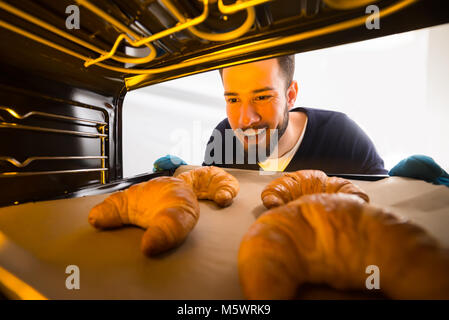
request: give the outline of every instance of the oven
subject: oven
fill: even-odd
[[[0,31],[2,46],[0,53],[0,286],[4,298],[18,299],[243,299],[238,281],[236,256],[241,237],[263,211],[260,201],[260,193],[264,185],[280,174],[261,176],[251,171],[229,169],[241,182],[240,201],[220,213],[209,203],[201,203],[201,218],[194,232],[180,249],[151,260],[141,254],[138,245],[143,230],[128,228],[108,233],[95,231],[87,222],[88,210],[112,193],[159,176],[173,175],[172,171],[152,172],[152,164],[148,164],[148,172],[129,177],[123,176],[123,102],[127,92],[175,79],[253,61],[316,50],[449,23],[449,8],[446,0],[300,0],[246,0],[77,0],[73,1],[29,0],[0,0]],[[365,189],[377,204],[389,207],[420,224],[448,247],[449,239],[445,227],[449,226],[447,188],[405,179],[357,175],[347,176]],[[321,288],[305,293],[303,298],[349,298],[353,296]],[[81,271],[80,290],[69,290],[65,284],[74,266]],[[183,166],[177,169],[177,174],[192,167]],[[381,27],[376,29],[375,19],[380,19]]]

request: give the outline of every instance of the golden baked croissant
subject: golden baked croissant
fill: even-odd
[[[90,212],[88,219],[89,223],[99,229],[115,228],[131,224],[146,229],[141,241],[141,250],[148,255],[154,255],[181,244],[198,221],[200,211],[198,202],[193,191],[183,180],[172,177],[158,177],[146,182],[134,185],[123,191],[116,192],[94,207]]]
[[[212,200],[220,206],[225,207],[231,204],[233,199],[239,191],[239,183],[236,178],[221,168],[213,166],[204,166],[183,173],[178,175],[177,178],[183,179],[186,183],[190,185],[199,199],[207,199]]]
[[[303,283],[326,284],[337,289],[366,289],[366,282],[369,275],[366,271],[368,266],[377,266],[379,271],[380,288],[387,297],[398,299],[449,299],[449,254],[441,246],[421,228],[397,218],[383,209],[367,204],[357,196],[345,194],[328,194],[324,193],[304,196],[283,206],[272,209],[261,215],[248,231],[242,240],[239,252],[238,261],[240,281],[245,296],[250,299],[288,299],[296,297],[297,290]]]
[[[282,205],[299,198],[303,195],[318,193],[335,193],[339,192],[353,194],[358,196],[367,202],[369,202],[369,198],[367,194],[356,185],[345,179],[337,177],[328,177],[324,172],[317,170],[302,170],[294,172],[287,173],[269,183],[264,189],[261,194],[261,198],[265,207],[269,209],[270,208]]]

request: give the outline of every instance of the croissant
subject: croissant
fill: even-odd
[[[178,175],[177,178],[181,179],[191,186],[199,199],[205,199],[212,200],[220,206],[223,207],[229,206],[238,193],[239,191],[239,183],[236,178],[221,168],[213,166],[204,166],[183,173]]]
[[[146,229],[141,242],[141,249],[145,254],[152,256],[177,246],[182,243],[199,219],[199,205],[195,195],[192,190],[183,180],[172,177],[158,177],[146,182],[134,185],[124,191],[116,192],[94,207],[89,213],[88,220],[91,225],[98,229],[116,228],[126,225],[135,225]]]
[[[269,209],[278,206],[285,204],[304,195],[318,193],[335,193],[339,192],[344,193],[355,194],[367,202],[369,202],[369,198],[367,194],[356,185],[345,179],[337,177],[328,177],[324,172],[317,170],[302,170],[294,172],[287,173],[269,183],[263,190],[261,194],[261,198],[265,207]]]
[[[386,210],[367,204],[357,196],[345,194],[327,194],[323,193],[304,196],[283,206],[272,209],[261,215],[250,228],[242,240],[238,257],[239,276],[244,295],[250,299],[290,299],[295,297],[298,289],[303,283],[325,284],[337,289],[366,289],[367,267],[373,265],[378,267],[380,290],[388,297],[396,299],[449,299],[449,256],[447,250],[441,248],[437,242],[419,227],[397,218]]]

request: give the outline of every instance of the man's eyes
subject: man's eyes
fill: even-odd
[[[234,103],[238,102],[238,99],[236,98],[228,98],[227,101],[229,103]]]
[[[262,101],[267,100],[272,96],[270,95],[261,95],[263,96],[259,96],[255,97],[256,102],[257,101]]]
[[[258,102],[263,101],[265,101],[271,98],[273,96],[271,95],[260,95],[262,96],[258,96],[254,97],[254,101]],[[231,104],[239,102],[239,98],[232,97],[234,98],[228,98],[226,101]]]

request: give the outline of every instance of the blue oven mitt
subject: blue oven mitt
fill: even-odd
[[[173,155],[167,155],[165,156],[160,158],[156,160],[153,164],[153,172],[157,172],[167,170],[174,172],[179,166],[188,164],[185,161],[178,157]]]
[[[389,171],[389,176],[397,176],[413,178],[423,180],[434,184],[441,185],[445,185],[449,188],[449,177],[448,173],[444,170],[430,157],[423,155],[413,155],[401,161]]]

